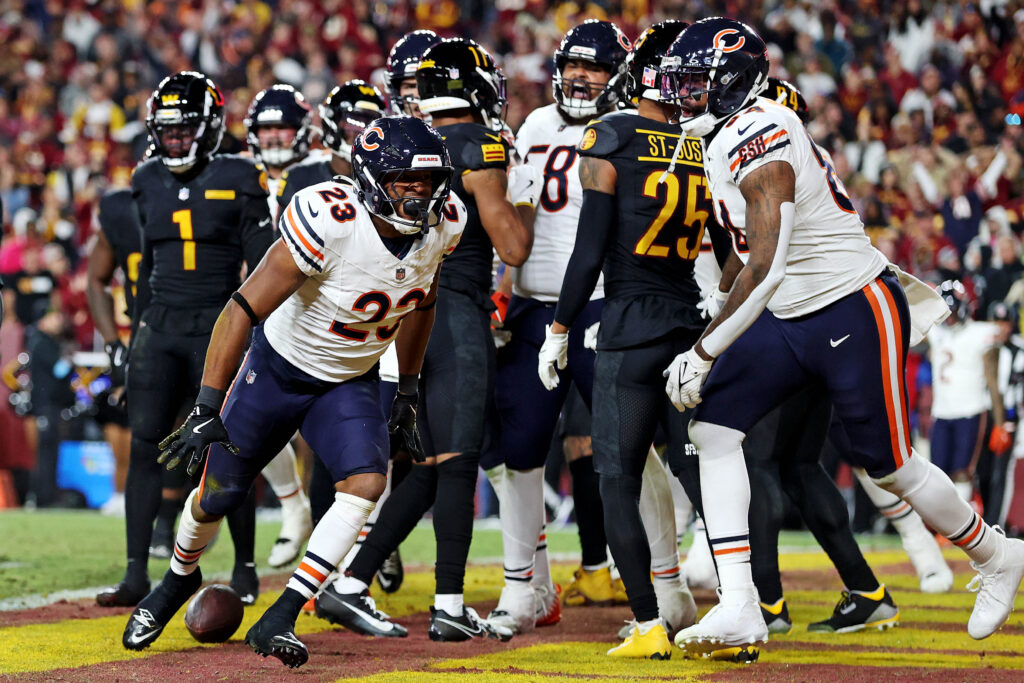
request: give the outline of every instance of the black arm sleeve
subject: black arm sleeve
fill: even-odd
[[[246,204],[242,212],[241,221],[241,234],[243,253],[250,274],[254,270],[275,240],[268,203],[265,196],[246,196]]]
[[[139,265],[138,278],[136,285],[136,295],[134,301],[134,307],[131,317],[131,337],[129,343],[134,339],[143,313],[151,298],[150,277],[153,267],[152,243],[147,239],[144,227],[144,217],[139,209],[138,202],[132,201],[132,208],[138,215],[139,236],[141,257]]]
[[[713,217],[708,219],[706,226],[710,238],[712,243],[712,248],[720,268],[724,268],[725,263],[732,248],[732,240],[731,233],[716,222]]]
[[[611,238],[616,214],[614,196],[595,190],[584,190],[575,244],[564,277],[554,319],[567,327],[571,327],[588,302],[600,275],[606,250]]]

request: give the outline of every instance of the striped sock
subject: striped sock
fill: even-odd
[[[1000,536],[989,527],[977,513],[973,513],[970,522],[955,533],[947,538],[960,548],[977,563],[983,564],[989,561],[995,554],[999,546]]]
[[[310,538],[304,558],[289,580],[287,586],[309,599],[315,596],[330,574],[355,542],[375,503],[349,494],[336,493],[334,503],[317,525]]]
[[[715,538],[709,537],[709,542],[717,565],[720,582],[723,590],[738,589],[744,589],[753,585],[750,561],[750,552],[749,537],[747,533]]]
[[[543,586],[550,587],[554,585],[550,570],[550,566],[547,547],[546,525],[543,525],[541,531],[535,551],[534,573],[531,583],[536,586]]]
[[[221,521],[203,523],[196,521],[192,513],[192,505],[198,489],[194,489],[186,499],[177,531],[170,567],[175,574],[186,576],[194,572],[198,565],[199,558],[219,529]]]

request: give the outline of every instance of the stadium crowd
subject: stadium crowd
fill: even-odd
[[[992,304],[1003,300],[1016,310],[1024,301],[1021,235],[1024,230],[1024,127],[1024,2],[841,0],[821,3],[796,0],[701,2],[633,0],[582,3],[538,0],[396,0],[164,1],[156,2],[6,0],[0,8],[0,194],[3,229],[0,272],[6,283],[1,344],[4,383],[0,391],[0,468],[17,474],[2,481],[20,504],[29,496],[39,504],[59,502],[42,476],[30,481],[36,449],[51,448],[83,399],[70,384],[72,351],[101,350],[85,301],[84,249],[94,231],[97,200],[107,188],[125,187],[147,144],[145,117],[148,97],[162,77],[190,67],[210,75],[226,94],[227,130],[222,151],[244,150],[244,116],[253,95],[275,83],[290,83],[316,103],[336,84],[357,77],[381,83],[387,50],[408,30],[428,27],[442,36],[472,35],[495,55],[509,80],[508,125],[516,131],[529,112],[551,101],[552,53],[565,31],[589,17],[615,21],[631,39],[650,24],[669,17],[690,21],[718,13],[747,20],[768,41],[772,75],[792,81],[808,100],[810,134],[831,156],[877,247],[905,270],[931,282],[961,278],[971,298],[974,317],[985,318]]]

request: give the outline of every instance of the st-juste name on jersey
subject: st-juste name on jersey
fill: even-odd
[[[991,323],[971,320],[954,325],[942,324],[934,326],[928,334],[929,356],[931,362],[933,394],[931,413],[933,417],[941,419],[956,419],[976,416],[991,408],[991,397],[986,384],[984,368],[984,356],[991,349],[999,345],[997,326]]]
[[[746,261],[745,222],[746,203],[739,186],[749,173],[773,161],[784,161],[792,166],[795,176],[795,219],[787,255],[785,277],[766,307],[779,318],[793,318],[811,313],[865,286],[879,275],[888,262],[884,256],[871,245],[856,211],[827,158],[810,138],[798,116],[792,110],[764,98],[758,98],[757,102],[734,116],[704,149],[705,168],[719,223],[733,233],[735,251]]]
[[[445,220],[417,240],[408,254],[400,260],[382,243],[367,209],[359,202],[354,184],[331,180],[298,191],[278,220],[280,232],[300,270],[309,276],[307,281],[265,320],[265,334],[272,347],[289,362],[310,375],[327,381],[340,382],[357,377],[371,369],[394,339],[401,319],[425,299],[441,259],[456,248],[465,226],[466,210],[462,201],[452,193],[445,210]]]
[[[544,178],[544,186],[534,219],[534,243],[529,258],[517,271],[512,290],[516,295],[551,303],[557,302],[566,268],[574,246],[582,203],[583,191],[578,175],[579,159],[577,148],[586,126],[586,120],[576,125],[567,124],[559,113],[556,104],[551,104],[536,110],[527,117],[516,136],[516,150],[525,163],[537,167]],[[602,275],[590,299],[595,300],[604,298]]]

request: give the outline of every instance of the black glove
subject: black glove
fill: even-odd
[[[126,382],[126,368],[128,357],[128,348],[119,340],[106,344],[104,348],[109,357],[110,363],[110,376],[113,388],[124,386]]]
[[[189,458],[187,472],[191,477],[197,472],[204,459],[209,446],[214,443],[218,443],[226,450],[234,455],[238,455],[240,451],[230,440],[227,432],[222,422],[218,411],[210,406],[197,403],[182,426],[159,444],[161,452],[157,463],[165,464],[168,470],[174,470],[184,458]]]
[[[391,417],[388,425],[390,437],[392,455],[400,451],[406,451],[414,462],[425,462],[425,455],[416,423],[416,411],[418,400],[418,393],[408,394],[397,392],[393,404]]]

